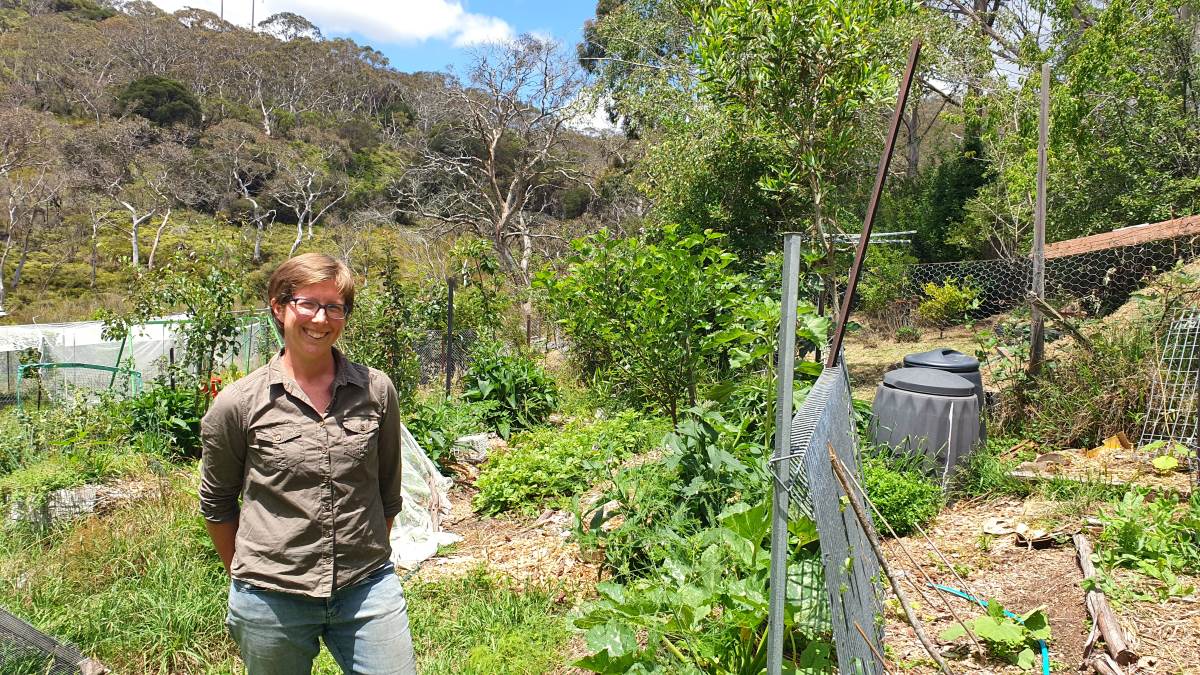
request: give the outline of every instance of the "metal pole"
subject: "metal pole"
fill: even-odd
[[[921,48],[921,42],[918,38],[912,42],[904,76],[900,86],[898,100],[892,118],[867,211],[864,220],[863,229],[857,245],[855,259],[851,268],[847,286],[844,293],[840,312],[835,316],[836,326],[826,363],[829,368],[835,365],[840,357],[841,347],[853,300],[857,287],[859,274],[871,234],[872,227],[894,149],[900,121],[907,103],[908,96]]]
[[[444,355],[445,353],[445,394],[448,399],[451,394],[451,389],[454,367],[452,356],[454,293],[456,283],[456,279],[452,277],[447,279],[448,287],[447,323]]]
[[[175,390],[175,373],[174,369],[175,363],[175,349],[173,346],[169,348],[169,366],[168,371],[169,385],[172,390]]]
[[[1032,255],[1032,292],[1039,300],[1044,300],[1045,288],[1045,262],[1044,255],[1045,241],[1047,153],[1048,137],[1050,67],[1049,63],[1043,63],[1041,73],[1041,99],[1040,103],[1036,207],[1035,211],[1034,236]],[[1030,357],[1028,371],[1032,376],[1040,371],[1044,357],[1044,315],[1035,303],[1031,308],[1031,334]]]
[[[800,254],[801,235],[787,232],[784,236],[784,253],[781,295],[781,317],[778,341],[775,425],[775,445],[772,465],[774,478],[772,494],[767,674],[774,675],[782,672],[782,662],[787,579],[788,523],[791,460],[786,460],[790,453],[794,364],[797,309],[798,269]]]

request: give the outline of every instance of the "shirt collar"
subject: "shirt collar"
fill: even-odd
[[[332,349],[335,365],[335,375],[333,383],[334,390],[345,384],[352,384],[364,389],[368,387],[369,383],[360,369],[355,367],[337,348]],[[280,349],[271,359],[268,364],[269,374],[268,381],[270,385],[283,384],[291,380],[285,376],[281,362],[284,349]]]

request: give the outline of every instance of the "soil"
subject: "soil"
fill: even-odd
[[[922,340],[915,342],[896,342],[889,338],[880,338],[864,329],[847,336],[844,347],[845,361],[849,370],[853,398],[868,401],[873,401],[877,386],[881,381],[884,373],[902,364],[904,356],[940,348],[950,348],[972,356],[975,352],[975,336],[980,327],[969,329],[961,325],[946,329],[942,337],[933,329],[926,330]]]
[[[923,537],[913,536],[884,542],[884,550],[894,570],[902,573],[902,588],[914,603],[925,633],[937,643],[937,634],[955,623],[951,609],[963,620],[981,614],[982,610],[959,598],[928,589],[922,572],[906,556],[911,555],[934,583],[964,590],[978,598],[999,601],[1007,609],[1019,615],[1040,607],[1046,611],[1051,627],[1049,650],[1053,673],[1072,672],[1079,667],[1091,621],[1087,613],[1075,549],[1066,535],[1079,530],[1082,515],[1063,516],[1055,503],[1033,499],[1026,501],[961,502],[944,510],[928,530],[931,540],[950,565],[944,564]],[[1132,601],[1114,607],[1143,660],[1125,670],[1128,675],[1143,673],[1195,673],[1200,626],[1200,598],[1177,598],[1163,603]],[[896,669],[914,673],[939,673],[920,644],[897,605],[886,612],[885,642]],[[1008,674],[1027,672],[997,659],[975,655],[968,637],[940,645],[941,653],[955,672]],[[1015,534],[989,535],[984,532],[985,521],[995,531],[997,524],[1027,523],[1061,533],[1063,542],[1041,549],[1018,545]],[[1120,584],[1140,584],[1134,575],[1117,576]]]

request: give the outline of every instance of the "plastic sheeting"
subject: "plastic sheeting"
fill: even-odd
[[[403,509],[395,518],[390,536],[393,562],[399,567],[411,569],[436,554],[439,547],[461,541],[462,536],[442,530],[442,520],[450,515],[449,489],[454,481],[441,475],[436,466],[426,455],[410,432],[402,426],[402,483]]]

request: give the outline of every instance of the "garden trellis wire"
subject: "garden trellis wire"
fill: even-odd
[[[1192,477],[1195,481],[1197,465],[1197,451],[1200,447],[1200,418],[1200,321],[1200,308],[1185,308],[1176,314],[1166,334],[1151,386],[1146,418],[1139,439],[1139,448],[1160,441],[1159,450],[1149,454],[1175,453],[1174,444],[1178,443],[1187,448],[1193,467]]]

